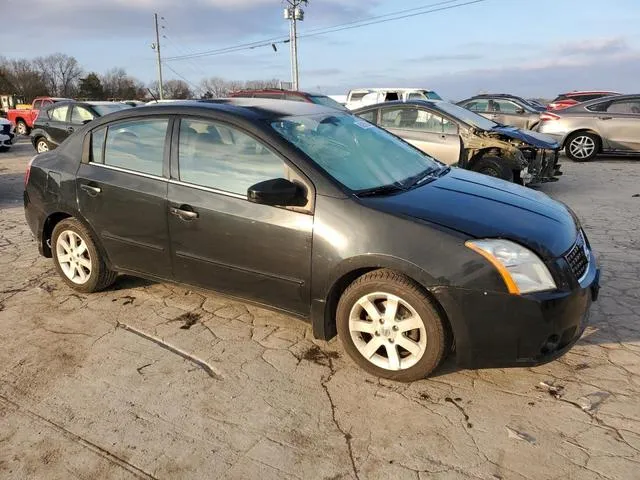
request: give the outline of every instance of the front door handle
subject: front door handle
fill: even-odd
[[[80,188],[89,194],[89,195],[94,197],[101,193],[101,188],[96,186],[94,186],[87,184],[82,184]]]
[[[186,205],[182,205],[179,207],[170,207],[170,213],[175,216],[183,220],[188,221],[193,220],[198,218],[198,213],[194,211],[190,206]]]
[[[68,127],[67,130],[68,133],[70,133],[74,132],[74,128],[72,127]]]

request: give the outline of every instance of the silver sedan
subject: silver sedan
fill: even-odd
[[[620,95],[613,97],[606,97],[584,103],[558,111],[542,113],[538,131],[555,137],[564,149],[567,156],[572,160],[581,162],[591,160],[601,153],[620,155],[640,154],[640,95]]]

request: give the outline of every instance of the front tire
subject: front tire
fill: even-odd
[[[601,140],[597,135],[586,132],[576,132],[568,137],[565,146],[565,152],[568,158],[576,162],[585,162],[594,159],[598,154],[600,150]]]
[[[53,258],[56,269],[66,284],[75,290],[84,293],[91,293],[105,289],[115,281],[117,273],[109,270],[90,232],[84,225],[74,218],[69,218],[59,222],[55,227],[52,234],[52,250]]]
[[[440,315],[418,285],[410,279],[390,270],[381,269],[366,274],[356,280],[345,290],[338,303],[336,318],[339,337],[347,353],[362,369],[376,376],[404,382],[408,382],[425,378],[437,368],[445,357],[447,342],[447,331]]]
[[[471,169],[476,172],[489,176],[502,179],[506,181],[513,182],[514,177],[513,170],[507,166],[501,158],[493,156],[485,156],[476,161],[473,165]]]

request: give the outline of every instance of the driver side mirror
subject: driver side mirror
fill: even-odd
[[[516,113],[521,115],[525,113],[525,109],[521,107],[519,107],[516,109]]]
[[[307,204],[306,191],[302,186],[282,178],[278,178],[259,182],[248,188],[247,193],[247,200],[253,203],[275,206],[303,206]]]

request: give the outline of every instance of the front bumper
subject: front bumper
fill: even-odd
[[[12,145],[13,143],[14,135],[12,134],[0,134],[0,147],[8,147]]]
[[[559,156],[559,149],[541,149],[536,151],[535,158],[528,159],[529,163],[527,171],[529,181],[524,183],[528,185],[538,184],[558,181],[563,172],[561,170],[561,166],[558,162]]]
[[[457,364],[464,367],[485,368],[520,366],[534,366],[554,360],[568,351],[580,338],[587,324],[591,304],[598,298],[600,273],[596,265],[595,258],[591,258],[589,269],[580,284],[570,291],[545,292],[520,296],[447,287],[437,289],[433,292],[447,314],[454,332]]]

